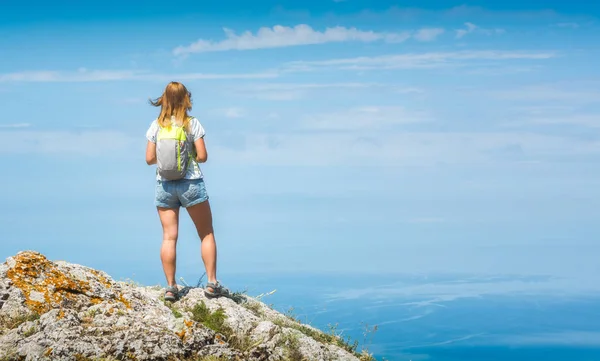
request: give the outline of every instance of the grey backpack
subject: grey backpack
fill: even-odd
[[[186,131],[183,127],[174,124],[167,128],[159,127],[157,134],[156,150],[157,160],[157,171],[160,176],[167,180],[176,180],[181,179],[185,176],[188,166],[193,161],[192,152],[192,146],[194,145],[189,143]]]

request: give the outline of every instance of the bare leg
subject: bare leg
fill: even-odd
[[[210,282],[217,282],[216,269],[217,251],[212,222],[212,214],[209,202],[208,200],[206,201],[187,208],[187,210],[196,228],[198,234],[201,240],[201,254],[205,267],[209,283]]]
[[[176,246],[178,235],[179,208],[158,208],[158,212],[163,229],[163,240],[160,252],[160,255],[165,275],[169,286],[174,286],[176,283],[175,279],[176,265]]]

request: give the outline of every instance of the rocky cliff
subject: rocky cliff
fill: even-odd
[[[25,251],[8,258],[0,267],[0,360],[203,360],[207,361],[230,360],[353,360],[372,359],[367,355],[361,356],[355,351],[356,345],[350,345],[334,335],[325,333],[299,322],[272,309],[254,298],[239,293],[231,298],[206,299],[201,288],[182,288],[178,302],[164,302],[161,287],[144,287],[125,282],[117,282],[104,272],[62,261],[52,262],[38,252]]]

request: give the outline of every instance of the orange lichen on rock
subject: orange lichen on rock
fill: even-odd
[[[7,277],[12,281],[13,285],[20,289],[23,293],[25,297],[25,304],[30,310],[39,314],[43,314],[51,309],[60,307],[64,302],[73,301],[86,300],[80,296],[85,296],[91,304],[96,304],[102,302],[101,298],[93,296],[89,282],[81,280],[77,280],[67,273],[63,272],[58,266],[37,252],[22,252],[13,257],[14,265],[7,270]]]
[[[105,286],[107,288],[111,288],[112,286],[112,284],[108,279],[101,275],[101,274],[99,271],[91,269],[90,272],[94,274],[97,278],[99,282]]]
[[[215,339],[216,344],[222,345],[226,344],[226,342],[221,334],[216,334],[214,339]]]
[[[119,301],[125,305],[127,309],[131,309],[131,304],[128,300],[124,298],[123,294],[120,294],[118,298],[118,302]]]

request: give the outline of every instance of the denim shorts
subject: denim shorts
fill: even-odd
[[[167,181],[157,180],[155,195],[155,206],[163,208],[175,208],[182,207],[186,208],[203,202],[209,199],[206,189],[205,184],[203,179],[179,179],[181,180]]]

